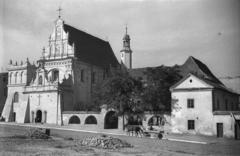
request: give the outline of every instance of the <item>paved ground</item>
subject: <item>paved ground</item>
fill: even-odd
[[[80,126],[66,126],[25,124],[5,123],[0,123],[0,155],[68,155],[111,155],[109,156],[116,155],[135,155],[133,156],[142,155],[160,155],[164,156],[177,155],[233,155],[240,155],[240,140],[227,139],[223,138],[222,139],[218,139],[214,137],[197,136],[189,135],[177,135],[169,134],[164,135],[165,138],[170,138],[180,140],[186,140],[184,141],[160,140],[145,138],[130,137],[125,136],[124,132],[117,132],[120,130],[101,130],[95,127],[96,128],[91,127],[90,129],[94,129],[94,131],[90,133],[88,132],[78,132],[81,131],[89,131],[86,127],[84,128]],[[75,139],[82,139],[99,135],[100,132],[105,133],[112,133],[113,136],[114,133],[119,134],[115,137],[125,140],[130,143],[136,146],[135,148],[131,149],[103,150],[94,148],[90,148],[78,147],[73,146],[72,142],[63,141],[62,137],[63,138],[67,137],[71,137]],[[23,140],[19,140],[7,139],[6,136],[10,136],[16,134],[22,134],[34,126],[43,128],[46,127],[51,129],[51,134],[55,137],[61,139],[46,142],[42,141]],[[185,141],[194,141],[201,142],[205,142],[208,144],[194,143],[190,143]],[[61,130],[64,128],[66,130]]]

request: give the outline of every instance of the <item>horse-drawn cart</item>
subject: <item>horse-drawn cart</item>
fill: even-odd
[[[162,139],[163,137],[163,135],[164,131],[160,131],[148,130],[143,130],[143,136],[146,137],[158,139]]]

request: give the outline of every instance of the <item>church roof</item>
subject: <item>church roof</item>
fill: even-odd
[[[120,64],[119,63],[109,43],[105,41],[86,33],[73,27],[66,24],[64,24],[64,29],[66,33],[69,32],[69,43],[71,46],[74,42],[75,48],[75,56],[81,61],[95,65],[107,68],[111,65],[112,67],[116,67]]]

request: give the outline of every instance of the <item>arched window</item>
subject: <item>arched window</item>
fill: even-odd
[[[95,117],[93,116],[88,116],[85,121],[85,124],[97,124],[97,121]]]
[[[20,83],[23,83],[23,76],[24,72],[21,72],[20,77]]]
[[[59,77],[59,71],[53,71],[53,75],[52,78],[53,76],[53,81],[58,81]]]
[[[47,111],[45,109],[44,114],[44,123],[48,122],[47,121]]]
[[[19,102],[19,95],[17,91],[14,95],[13,103],[14,102],[15,103]]]
[[[74,115],[75,116],[72,116],[69,120],[69,124],[80,124],[80,120],[79,117],[78,117]]]
[[[39,78],[39,85],[42,85],[42,75],[40,75]]]
[[[17,83],[17,78],[18,72],[16,72],[15,75],[15,83]]]
[[[12,72],[9,76],[9,84],[13,83],[12,82],[13,73]]]

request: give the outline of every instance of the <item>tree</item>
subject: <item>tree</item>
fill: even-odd
[[[96,104],[99,103],[103,104],[107,104],[108,108],[112,108],[117,111],[117,115],[123,115],[124,113],[125,112],[134,110],[137,107],[141,104],[139,101],[140,97],[139,96],[142,88],[142,84],[140,80],[137,80],[132,77],[126,69],[121,69],[120,67],[118,68],[110,68],[110,69],[103,81],[96,86],[94,90],[92,98],[92,102]]]
[[[175,109],[175,107],[172,103],[171,93],[169,90],[170,87],[179,81],[182,77],[179,73],[178,66],[176,65],[172,67],[167,67],[163,65],[155,68],[148,68],[145,74],[147,75],[147,79],[146,86],[143,91],[142,100],[143,103],[146,103],[150,105],[144,105],[147,106],[144,110],[156,110],[154,111],[161,110],[168,110]]]

